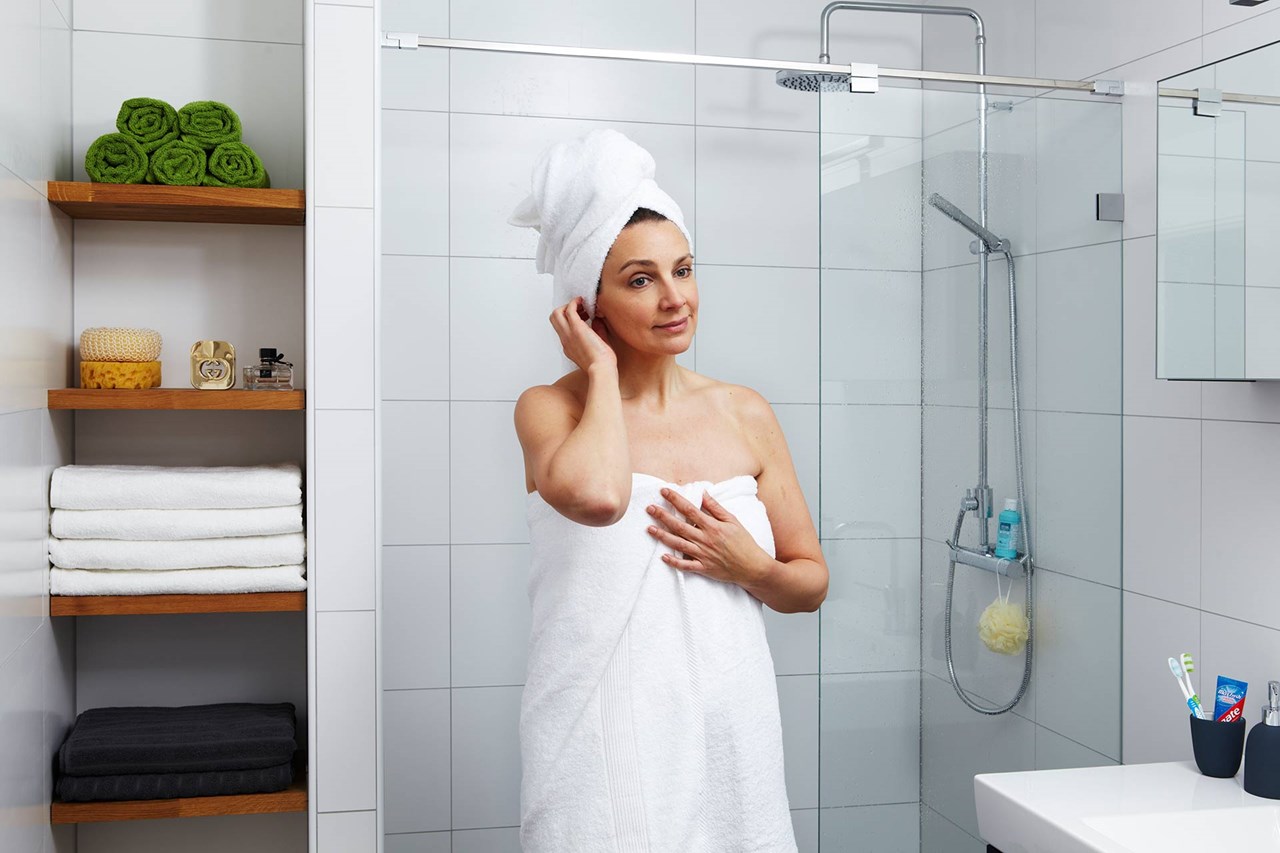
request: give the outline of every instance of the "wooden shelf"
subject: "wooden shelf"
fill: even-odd
[[[55,801],[51,804],[51,824],[63,824],[112,821],[159,819],[292,812],[305,812],[307,808],[307,778],[305,773],[297,773],[293,783],[284,791],[272,793],[147,800],[66,803]]]
[[[285,225],[303,225],[305,221],[305,192],[299,189],[254,189],[84,182],[50,181],[47,188],[48,201],[73,218],[108,220],[159,221]]]
[[[133,615],[304,611],[306,607],[306,592],[298,591],[236,594],[179,594],[100,596],[50,596],[50,616]]]
[[[116,389],[74,389],[49,389],[48,394],[48,409],[96,410],[305,410],[305,390],[286,391],[204,390],[188,388]]]

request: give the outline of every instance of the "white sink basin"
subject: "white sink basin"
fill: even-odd
[[[1280,850],[1280,808],[1265,806],[1253,807],[1243,806],[1235,808],[1195,810],[1186,812],[1168,812],[1086,818],[1083,823],[1130,851],[1191,849],[1210,850],[1221,848],[1226,839],[1237,837],[1251,839],[1241,850]],[[1226,847],[1235,847],[1235,843],[1227,843]]]
[[[1245,794],[1238,779],[1217,779],[1201,775],[1191,761],[977,775],[974,784],[980,837],[1004,853],[1164,853],[1168,851],[1232,849],[1254,853],[1280,853],[1280,802]]]

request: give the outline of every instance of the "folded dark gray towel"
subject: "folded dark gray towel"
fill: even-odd
[[[115,707],[91,709],[80,714],[59,751],[59,769],[63,775],[82,776],[183,773],[226,770],[235,771],[274,767],[288,762],[295,750],[295,709],[293,704],[224,703],[176,707]]]
[[[57,780],[56,795],[62,802],[137,800],[277,792],[286,789],[293,781],[292,765],[287,762],[276,766],[255,769],[194,772],[190,773],[160,773],[84,776],[63,775]]]

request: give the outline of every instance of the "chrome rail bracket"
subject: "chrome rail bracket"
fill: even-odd
[[[1027,555],[1023,554],[1014,559],[998,557],[991,553],[958,545],[948,540],[946,543],[950,551],[951,559],[955,562],[992,572],[1006,577],[1023,576],[1027,575]]]

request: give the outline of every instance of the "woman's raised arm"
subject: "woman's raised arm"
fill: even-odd
[[[526,467],[543,499],[569,519],[591,526],[605,526],[615,522],[624,514],[630,499],[631,469],[626,429],[622,411],[616,357],[607,339],[608,330],[598,318],[588,324],[580,296],[553,310],[549,319],[561,341],[564,352],[588,377],[585,404],[580,403],[570,390],[556,386],[534,386],[521,394],[515,409],[515,427],[523,449]]]

